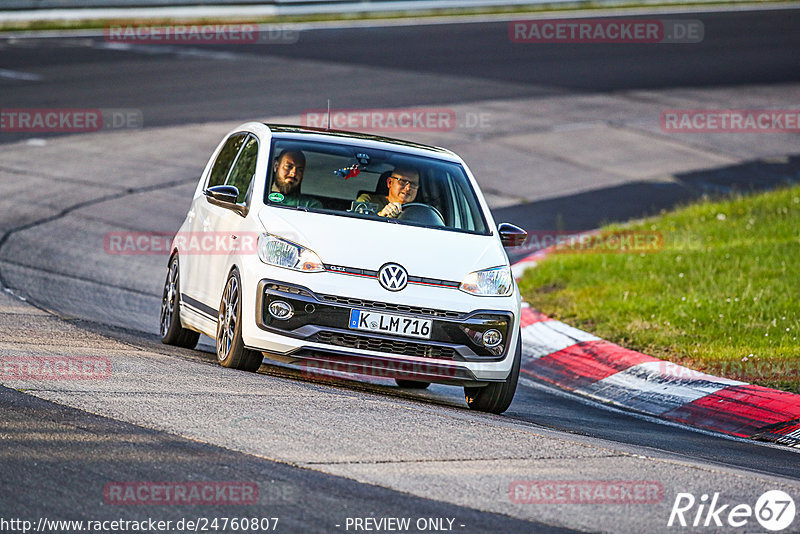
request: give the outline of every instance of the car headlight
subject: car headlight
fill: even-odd
[[[322,261],[314,251],[291,242],[269,234],[260,234],[258,241],[258,255],[261,261],[267,264],[286,268],[304,272],[319,272],[325,270]]]
[[[469,273],[464,279],[459,287],[459,289],[468,293],[480,296],[507,296],[512,294],[514,283],[511,271],[508,266],[502,266]]]

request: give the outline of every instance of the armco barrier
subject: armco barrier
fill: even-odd
[[[150,0],[84,0],[78,8],[75,3],[62,0],[0,0],[0,23],[21,23],[37,21],[124,20],[168,19],[185,20],[201,18],[209,20],[220,20],[228,18],[243,20],[277,16],[296,16],[322,14],[372,13],[403,12],[411,14],[422,11],[521,6],[544,4],[576,4],[578,0],[274,0],[270,1],[248,0],[186,0],[182,1]],[[599,0],[600,7],[606,3],[611,7],[622,7],[626,4],[637,5],[633,0]],[[668,4],[681,5],[683,0],[662,0]],[[701,3],[712,3],[716,0],[695,0]]]
[[[164,8],[221,7],[232,8],[236,7],[273,6],[277,7],[304,6],[324,10],[324,6],[350,5],[359,6],[359,11],[370,11],[371,6],[377,10],[398,9],[398,10],[463,8],[467,7],[490,6],[531,5],[545,3],[575,3],[577,0],[365,0],[361,1],[349,0],[178,0],[83,0],[78,7],[73,0],[3,0],[0,4],[0,11],[9,10],[36,10],[51,9],[66,10],[133,8]],[[635,0],[605,0],[616,5],[627,3],[633,4]],[[715,0],[700,0],[711,2]],[[675,0],[676,4],[681,0]]]

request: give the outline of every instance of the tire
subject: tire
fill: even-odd
[[[484,387],[464,387],[466,401],[471,410],[500,414],[506,411],[512,402],[516,389],[520,370],[521,358],[521,336],[519,333],[512,367],[511,371],[507,379],[503,382],[493,382]]]
[[[162,343],[192,349],[196,347],[199,337],[199,333],[182,327],[179,310],[180,306],[179,264],[177,253],[170,258],[167,275],[162,296],[162,301],[160,317],[160,333]]]
[[[425,389],[429,387],[431,383],[422,381],[411,380],[399,379],[395,379],[397,386],[401,388],[414,389]]]
[[[216,353],[218,362],[224,367],[253,372],[259,368],[263,360],[262,353],[245,348],[241,333],[241,283],[238,271],[234,270],[230,274],[226,282],[219,308],[216,338]]]

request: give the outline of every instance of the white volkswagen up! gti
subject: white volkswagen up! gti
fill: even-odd
[[[459,157],[444,149],[370,135],[250,122],[231,131],[218,146],[200,178],[187,217],[175,237],[162,299],[160,332],[164,343],[193,348],[201,332],[216,340],[216,355],[221,366],[257,371],[264,357],[318,371],[330,370],[394,378],[401,387],[424,388],[432,382],[464,387],[467,404],[475,410],[502,413],[512,402],[520,367],[520,298],[504,247],[522,244],[526,233],[511,224],[496,225],[473,176]]]

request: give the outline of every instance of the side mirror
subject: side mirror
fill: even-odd
[[[498,229],[502,245],[507,248],[521,246],[525,241],[527,237],[527,232],[516,226],[509,223],[500,223]]]
[[[238,187],[228,185],[219,185],[217,186],[210,187],[204,191],[204,194],[211,199],[215,200],[222,203],[235,204],[239,195]]]

